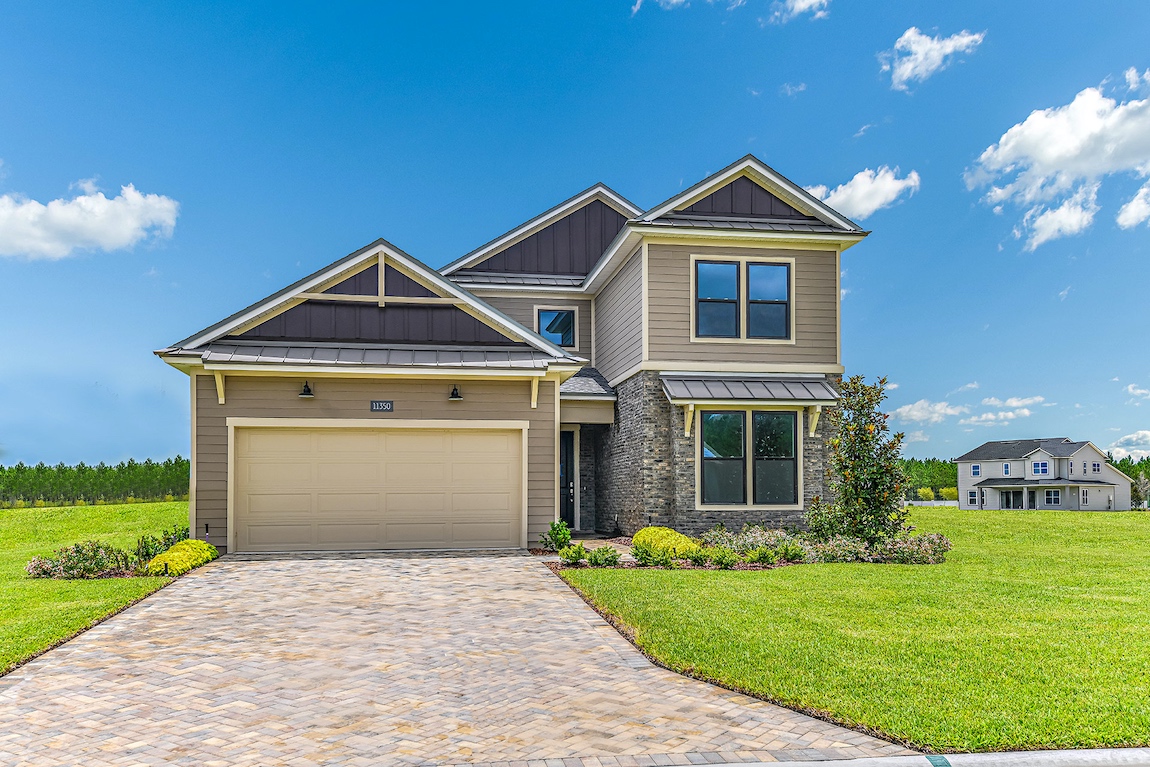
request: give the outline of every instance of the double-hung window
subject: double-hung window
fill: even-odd
[[[1010,463],[1002,463],[1002,472],[1003,476],[1010,476]]]
[[[1045,491],[1045,506],[1061,506],[1060,490],[1054,489],[1049,489]]]
[[[974,477],[979,477],[981,474],[981,468],[980,464],[972,464],[970,468],[971,476]]]
[[[696,335],[700,337],[735,338],[740,337],[739,262],[724,262],[696,261]]]
[[[1096,474],[1101,473],[1101,468],[1102,464],[1099,462],[1092,462],[1092,472]]]
[[[1081,506],[1087,506],[1089,502],[1089,497],[1087,489],[1083,488],[1081,491]]]
[[[1074,461],[1072,460],[1068,462],[1069,471],[1069,475],[1073,476],[1074,472]]]
[[[1032,473],[1035,475],[1047,475],[1049,472],[1049,466],[1047,461],[1034,461],[1032,464]]]
[[[786,341],[791,338],[791,265],[787,263],[744,261],[696,260],[694,264],[695,274],[695,337]]]
[[[791,411],[725,410],[702,412],[699,417],[700,463],[700,502],[705,505],[795,505],[798,501],[798,463],[797,446],[798,413]]]
[[[978,500],[977,492],[973,490],[968,492],[968,504],[972,507],[977,506]]]

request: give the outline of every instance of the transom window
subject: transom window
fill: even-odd
[[[981,468],[980,464],[972,464],[970,469],[972,477],[979,477],[981,474]]]
[[[700,467],[700,502],[705,505],[747,505],[749,498],[752,505],[793,505],[798,502],[797,413],[792,411],[704,411],[699,415]]]
[[[1092,472],[1098,474],[1096,473],[1101,473],[1101,462],[1092,462]]]
[[[1035,461],[1032,465],[1033,474],[1038,475],[1047,475],[1049,472],[1049,466],[1047,461]]]
[[[786,340],[790,338],[790,264],[732,261],[700,261],[695,261],[695,336],[701,338],[737,338]]]
[[[1061,503],[1060,490],[1054,489],[1049,489],[1045,491],[1045,505],[1050,506],[1059,506]]]
[[[575,317],[576,313],[574,309],[537,309],[537,315],[538,333],[546,339],[561,347],[574,348],[576,344],[576,324]]]
[[[1010,463],[1002,463],[1002,470],[1003,476],[1010,476]]]

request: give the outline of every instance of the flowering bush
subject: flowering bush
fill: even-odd
[[[133,563],[129,554],[106,543],[92,540],[74,544],[56,551],[54,557],[34,557],[24,568],[30,577],[39,578],[72,579],[87,579],[131,575],[133,570]]]
[[[729,548],[741,554],[745,554],[758,549],[765,548],[776,549],[786,541],[794,541],[795,537],[785,531],[774,529],[769,529],[759,525],[752,525],[748,524],[738,533],[732,532],[720,525],[704,533],[702,539],[705,546]]]
[[[896,538],[879,544],[874,547],[871,561],[904,564],[937,564],[944,562],[946,553],[951,550],[952,544],[946,536],[935,533]]]

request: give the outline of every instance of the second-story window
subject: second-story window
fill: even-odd
[[[700,337],[739,338],[739,263],[698,261],[696,265],[696,335]]]
[[[1002,463],[1002,470],[1003,476],[1010,476],[1010,463]]]
[[[1035,461],[1033,463],[1032,470],[1034,475],[1045,475],[1049,473],[1049,465],[1047,461]]]
[[[1099,462],[1092,462],[1092,472],[1096,474],[1101,473],[1101,468],[1102,464]]]
[[[751,338],[764,338],[785,339],[789,337],[789,267],[784,264],[767,264],[747,263],[747,335]]]
[[[971,476],[974,477],[979,477],[981,473],[981,468],[980,464],[972,464],[970,468]]]
[[[560,347],[571,348],[576,347],[575,309],[538,309],[538,331],[544,338]]]

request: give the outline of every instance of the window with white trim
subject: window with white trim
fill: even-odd
[[[1081,491],[1081,506],[1087,506],[1089,502],[1089,498],[1088,491],[1085,487]]]
[[[1047,461],[1034,461],[1032,464],[1032,471],[1034,475],[1045,475],[1049,474],[1049,465]]]
[[[974,477],[979,477],[981,474],[981,468],[980,464],[972,464],[970,468],[971,476]]]
[[[968,502],[971,507],[977,506],[978,500],[977,492],[973,490],[968,492]]]
[[[546,339],[558,346],[565,348],[575,348],[577,343],[576,334],[576,309],[568,309],[537,308],[537,332]]]
[[[1101,469],[1102,465],[1100,462],[1092,462],[1092,472],[1096,474],[1101,473]]]
[[[1060,490],[1056,489],[1047,489],[1045,492],[1045,506],[1061,506],[1061,497]]]
[[[1003,476],[1010,476],[1010,463],[1002,463],[1002,472]]]
[[[700,446],[700,483],[699,502],[704,505],[749,505],[760,506],[794,505],[798,503],[798,435],[799,415],[796,411],[740,410],[703,411],[699,415],[698,439]]]
[[[1074,461],[1072,460],[1068,462],[1069,470],[1069,475],[1073,476],[1074,472]]]

